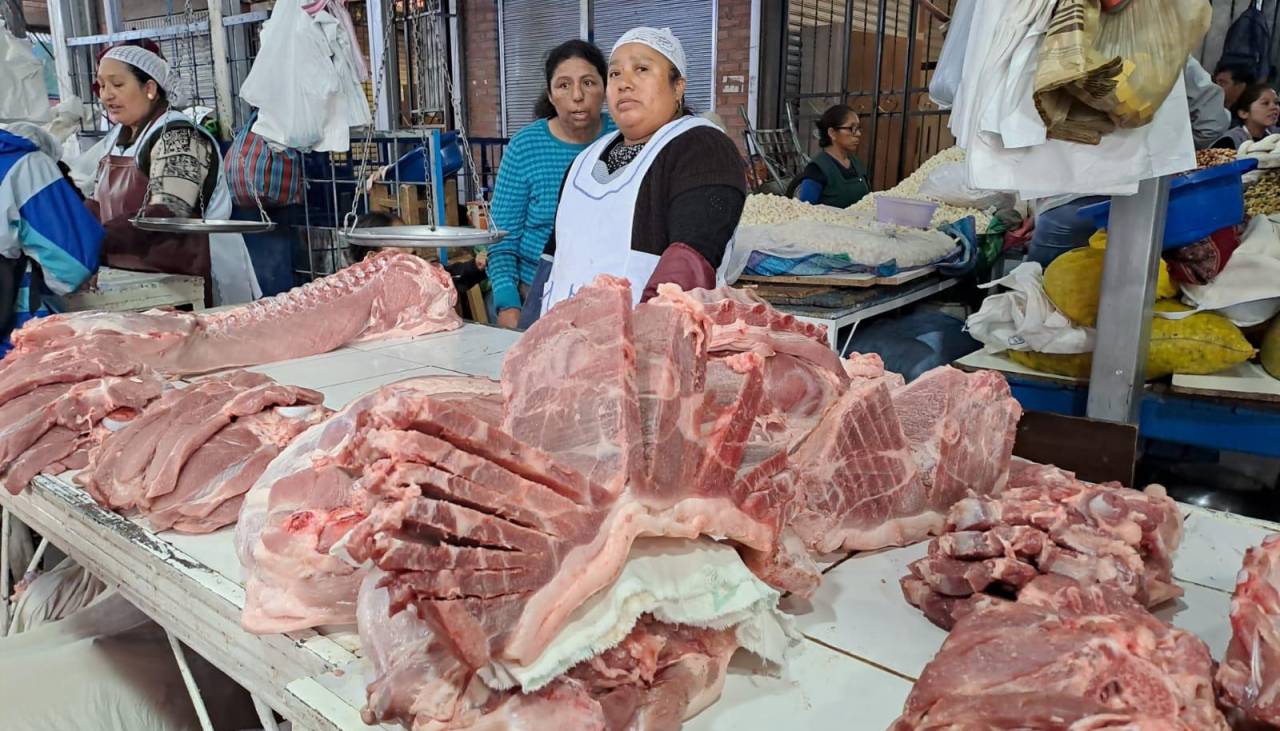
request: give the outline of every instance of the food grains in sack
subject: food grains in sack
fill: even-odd
[[[1244,195],[1246,214],[1250,216],[1275,214],[1280,211],[1280,172],[1268,171],[1261,174],[1257,182],[1246,189]]]

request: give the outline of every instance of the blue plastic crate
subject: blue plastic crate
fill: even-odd
[[[424,183],[430,181],[430,174],[426,167],[426,147],[425,143],[402,156],[385,176],[387,181],[398,180],[405,183]],[[440,139],[443,174],[447,177],[459,171],[463,164],[462,148],[456,131],[441,133]]]
[[[1200,241],[1218,230],[1241,223],[1245,217],[1242,176],[1257,167],[1257,159],[1246,159],[1176,176],[1171,185],[1163,246],[1164,250],[1176,249]],[[1080,215],[1093,220],[1099,229],[1108,227],[1111,202],[1106,201],[1080,209]]]

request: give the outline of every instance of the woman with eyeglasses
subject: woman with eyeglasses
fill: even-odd
[[[841,104],[828,108],[816,123],[822,151],[815,156],[791,185],[787,194],[805,202],[843,208],[854,205],[871,191],[865,166],[856,156],[861,139],[860,119],[856,112],[847,105]]]

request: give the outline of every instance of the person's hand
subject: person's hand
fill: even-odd
[[[517,329],[521,313],[520,308],[504,308],[498,312],[497,322],[498,326],[507,329]]]

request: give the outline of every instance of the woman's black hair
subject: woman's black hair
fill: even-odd
[[[1253,104],[1259,100],[1265,92],[1274,90],[1268,83],[1255,83],[1248,86],[1241,94],[1231,109],[1233,124],[1241,127],[1246,121],[1239,115],[1242,111],[1247,117]]]
[[[402,219],[393,213],[381,211],[372,211],[359,216],[354,223],[354,228],[358,229],[387,227],[404,225]],[[377,250],[377,247],[367,247],[352,243],[348,247],[348,252],[351,263],[358,263]]]
[[[819,132],[819,146],[826,147],[834,144],[830,135],[830,130],[844,125],[857,113],[850,106],[843,104],[837,104],[827,109],[817,121],[816,126]]]
[[[688,105],[683,95],[680,100],[680,109],[679,116],[691,116],[695,114],[694,110]],[[683,77],[680,72],[676,67],[674,63],[671,63],[671,69],[669,73],[669,80],[674,88],[677,81]]]
[[[574,39],[560,44],[549,52],[544,65],[545,84],[544,89],[535,105],[534,111],[536,118],[549,119],[554,118],[557,114],[554,104],[550,101],[550,87],[556,71],[561,63],[574,58],[579,58],[589,63],[598,71],[602,85],[607,77],[607,64],[603,54],[594,44],[580,39]]]

